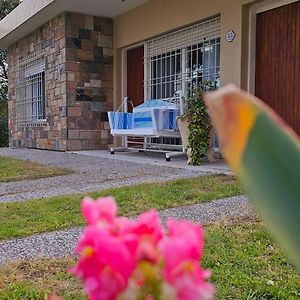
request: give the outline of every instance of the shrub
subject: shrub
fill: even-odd
[[[217,82],[204,81],[193,93],[191,97],[187,99],[186,106],[186,114],[184,114],[188,117],[189,127],[189,148],[191,148],[191,162],[193,165],[197,165],[201,163],[201,158],[207,151],[210,145],[210,132],[212,128],[207,108],[204,101],[204,93],[207,91],[211,91],[217,88]]]

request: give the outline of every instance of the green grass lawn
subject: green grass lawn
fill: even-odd
[[[224,300],[244,300],[300,299],[300,277],[276,244],[272,240],[262,224],[258,222],[251,223],[227,224],[213,224],[205,227],[206,241],[205,255],[203,261],[204,267],[213,270],[212,280],[215,284],[217,289],[217,299]],[[81,284],[65,271],[75,264],[74,258],[68,258],[57,260],[46,260],[26,262],[16,262],[0,267],[0,300],[19,300],[23,299],[38,300],[44,299],[45,294],[54,293],[64,296],[66,300],[77,299],[86,299],[83,293]]]
[[[69,174],[73,171],[66,169],[58,168],[42,165],[31,161],[14,159],[0,156],[0,182],[20,181],[27,179],[37,179],[45,177],[50,177]]]
[[[134,186],[110,189],[100,192],[89,193],[91,197],[96,198],[102,196],[112,195],[116,198],[119,208],[119,213],[123,215],[132,215],[140,213],[151,208],[160,209],[198,203],[215,199],[242,194],[241,188],[233,176],[219,175],[214,175],[188,179],[183,179],[161,183],[142,184]],[[80,213],[80,204],[84,196],[83,194],[76,194],[43,199],[39,199],[15,203],[4,203],[0,204],[0,220],[6,220],[4,225],[0,227],[0,239],[4,239],[27,236],[33,234],[67,228],[75,226],[83,225],[83,220]]]

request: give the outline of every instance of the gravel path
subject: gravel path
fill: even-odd
[[[14,259],[26,259],[42,257],[63,257],[72,254],[75,246],[82,231],[82,228],[73,228],[68,230],[47,233],[30,237],[11,240],[0,242],[0,264]],[[171,217],[179,219],[188,219],[195,222],[199,222],[203,224],[216,221],[222,221],[235,218],[242,218],[255,217],[255,214],[245,197],[241,196],[237,197],[233,197],[200,204],[183,207],[168,209],[160,211],[160,216],[165,224],[166,219]]]
[[[67,194],[96,191],[104,189],[146,182],[156,182],[205,175],[209,173],[208,167],[203,171],[163,166],[142,163],[138,163],[134,161],[125,161],[103,157],[95,157],[84,155],[60,152],[30,149],[17,149],[5,148],[0,150],[0,156],[5,156],[34,161],[48,165],[59,167],[72,169],[76,172],[70,175],[32,180],[27,180],[18,182],[0,183],[0,202],[10,202],[23,201],[35,198],[42,198]],[[223,172],[220,169],[219,173]]]

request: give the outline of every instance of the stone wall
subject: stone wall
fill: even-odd
[[[27,147],[63,151],[70,150],[107,149],[108,145],[113,143],[109,133],[107,111],[112,109],[113,103],[113,68],[112,31],[113,25],[111,19],[94,17],[73,13],[64,13],[48,22],[40,28],[8,48],[9,67],[9,113],[10,145],[17,147],[23,146]],[[45,72],[46,108],[46,125],[39,127],[17,127],[15,118],[16,114],[15,109],[16,94],[15,89],[15,79],[16,65],[19,59],[35,51],[42,51],[45,56],[46,67]]]
[[[22,146],[34,148],[57,150],[66,150],[67,130],[67,116],[65,112],[66,101],[65,92],[66,76],[64,68],[65,60],[65,15],[60,15],[45,24],[40,28],[16,43],[10,46],[8,50],[9,78],[9,95],[8,93],[9,116],[10,146],[18,147]],[[34,50],[45,54],[45,70],[46,110],[47,123],[43,126],[39,127],[17,127],[16,120],[16,96],[15,85],[16,67],[19,60],[30,55]]]
[[[107,111],[113,109],[113,53],[112,36],[113,24],[111,19],[88,16],[72,13],[66,13],[66,65],[65,67],[67,78],[66,90],[67,94],[68,118],[68,137],[67,146],[68,150],[85,149],[107,149],[107,145],[112,143],[112,139],[109,134],[109,130],[107,116]]]

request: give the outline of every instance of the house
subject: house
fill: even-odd
[[[148,98],[161,99],[172,96],[178,89],[187,94],[203,80],[214,80],[222,85],[231,82],[257,95],[273,107],[300,135],[300,2],[288,0],[253,1],[249,0],[86,0],[25,0],[0,23],[0,48],[8,48],[9,80],[9,121],[10,145],[16,147],[22,146],[63,151],[69,150],[104,149],[118,141],[110,136],[106,111],[117,109],[124,97],[128,95],[136,106]]]

